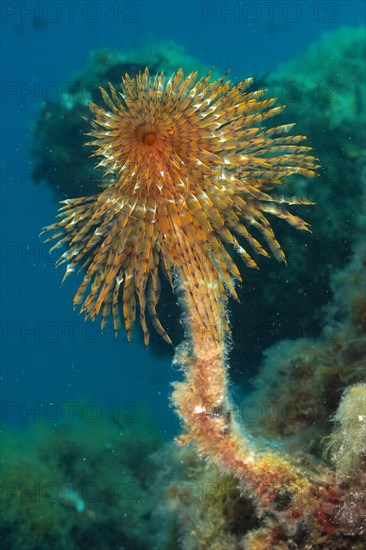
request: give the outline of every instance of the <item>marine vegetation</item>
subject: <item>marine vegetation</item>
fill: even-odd
[[[302,338],[284,340],[267,349],[264,355],[264,360],[258,374],[252,382],[253,390],[245,399],[243,403],[244,408],[249,407],[251,403],[259,403],[264,408],[251,425],[251,431],[256,437],[275,438],[280,437],[283,444],[290,450],[305,446],[311,454],[321,458],[324,450],[323,438],[329,434],[330,427],[329,418],[333,417],[340,404],[341,395],[350,387],[357,387],[365,381],[366,339],[366,254],[364,239],[365,225],[364,221],[358,231],[352,257],[347,266],[343,269],[333,273],[330,284],[335,298],[323,309],[323,326],[319,338]],[[351,454],[351,446],[347,443],[346,447]],[[360,415],[364,414],[360,406]]]
[[[123,76],[120,90],[100,90],[108,109],[91,104],[93,118],[90,144],[105,171],[104,189],[96,196],[65,200],[60,212],[60,221],[47,228],[58,241],[55,247],[67,246],[58,263],[67,263],[65,277],[81,265],[86,274],[73,302],[94,320],[100,311],[102,326],[112,314],[115,330],[119,329],[121,308],[127,332],[130,336],[138,308],[146,345],[150,336],[145,311],[147,306],[154,326],[164,338],[169,339],[157,316],[156,307],[159,296],[159,270],[163,270],[177,293],[184,309],[186,340],[176,351],[174,362],[183,368],[186,380],[175,385],[172,400],[183,423],[184,433],[179,439],[181,444],[193,443],[199,454],[240,480],[241,487],[251,496],[260,513],[268,511],[292,532],[299,523],[308,524],[325,533],[341,530],[344,526],[337,515],[343,497],[342,488],[331,472],[311,473],[277,449],[258,447],[234,420],[226,381],[227,347],[230,331],[226,308],[228,296],[236,297],[234,282],[242,280],[231,255],[235,250],[249,267],[256,267],[256,262],[244,246],[249,245],[257,254],[268,255],[268,249],[279,261],[286,259],[266,216],[272,215],[306,231],[307,223],[288,211],[283,205],[309,204],[307,200],[281,194],[282,186],[289,176],[314,176],[318,166],[308,147],[299,144],[305,137],[288,135],[291,125],[269,126],[266,120],[282,111],[283,107],[273,107],[275,99],[263,99],[264,90],[249,92],[250,78],[233,86],[225,77],[212,82],[210,73],[198,80],[195,72],[185,77],[181,69],[167,80],[161,72],[151,79],[147,69],[136,77]]]
[[[2,548],[29,550],[58,548],[64,550],[95,548],[106,550],[113,548],[123,548],[127,550],[144,550],[148,542],[162,529],[152,519],[152,512],[161,496],[152,488],[157,469],[150,457],[162,445],[162,440],[146,414],[141,411],[132,422],[122,409],[117,414],[101,415],[90,421],[88,414],[67,413],[76,410],[74,402],[65,404],[62,408],[65,413],[57,424],[43,419],[26,429],[5,429],[2,434],[1,471],[1,490],[0,543]],[[89,404],[81,403],[78,411],[92,410]]]

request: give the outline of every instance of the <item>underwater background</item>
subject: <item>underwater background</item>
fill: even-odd
[[[281,115],[281,123],[296,122],[299,133],[305,133],[321,165],[320,178],[291,189],[317,203],[300,211],[303,218],[311,222],[313,235],[298,235],[290,228],[277,224],[289,266],[262,260],[259,273],[244,268],[240,304],[230,304],[233,341],[230,356],[231,390],[237,403],[276,402],[279,394],[308,412],[283,423],[269,423],[245,408],[252,432],[260,438],[283,437],[290,451],[322,457],[321,439],[330,433],[329,418],[335,414],[345,388],[364,379],[365,338],[364,267],[362,263],[365,205],[366,150],[365,145],[365,3],[360,1],[312,2],[166,2],[8,2],[1,4],[2,131],[1,136],[1,322],[2,329],[1,382],[2,422],[5,429],[2,446],[2,504],[6,510],[0,523],[0,546],[17,549],[57,548],[361,548],[357,520],[349,527],[348,542],[309,542],[306,537],[272,543],[247,534],[263,527],[248,504],[243,517],[239,494],[234,499],[238,504],[230,516],[210,502],[205,511],[208,523],[217,525],[215,534],[199,523],[203,513],[197,487],[175,485],[171,480],[205,477],[206,486],[217,484],[216,477],[184,450],[181,457],[170,443],[179,432],[179,422],[169,403],[172,382],[182,377],[172,366],[173,350],[153,334],[150,349],[146,349],[138,326],[129,344],[122,330],[116,339],[110,322],[102,334],[98,322],[84,321],[71,304],[82,277],[70,277],[61,288],[63,269],[55,270],[56,253],[38,236],[43,227],[54,222],[59,199],[95,193],[98,178],[86,166],[89,152],[82,146],[88,112],[81,90],[70,83],[81,82],[98,103],[97,86],[119,81],[120,73],[149,65],[151,71],[199,70],[202,74],[214,65],[215,76],[230,70],[233,82],[252,76],[288,107]],[[176,346],[183,338],[179,308],[167,285],[162,295],[161,313]],[[300,404],[309,397],[314,406],[310,412]],[[235,483],[229,479],[230,496],[236,492]],[[345,376],[343,365],[351,365]]]

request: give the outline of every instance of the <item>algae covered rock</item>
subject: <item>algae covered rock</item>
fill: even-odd
[[[152,512],[160,495],[152,488],[157,469],[150,457],[162,444],[161,438],[150,425],[149,421],[141,416],[141,422],[130,423],[123,421],[121,415],[95,419],[94,415],[96,408],[89,408],[95,420],[86,422],[86,416],[75,416],[72,420],[57,425],[42,421],[24,430],[6,429],[2,435],[1,472],[2,512],[0,518],[0,547],[28,550],[60,548],[71,550],[85,548],[139,550],[149,548],[152,537],[165,526],[153,523]]]
[[[320,457],[323,452],[322,438],[329,434],[329,418],[333,416],[340,405],[340,398],[345,389],[351,385],[357,388],[365,381],[366,345],[366,325],[365,321],[366,301],[366,249],[361,236],[354,245],[353,256],[346,267],[335,272],[331,278],[330,286],[333,293],[333,299],[323,310],[324,325],[318,339],[303,338],[281,341],[265,351],[263,364],[253,381],[254,390],[244,400],[241,410],[245,412],[252,402],[259,412],[249,426],[254,435],[273,438],[280,437],[285,439],[293,452],[302,454],[305,450]],[[359,231],[363,231],[363,223]]]
[[[343,396],[338,409],[333,418],[336,426],[331,435],[329,446],[339,482],[345,493],[345,497],[338,511],[337,519],[343,525],[346,532],[351,535],[358,534],[366,535],[366,384],[358,384],[348,388]]]
[[[333,418],[336,426],[330,438],[330,444],[332,459],[336,466],[337,475],[341,477],[354,476],[358,476],[360,469],[364,469],[366,474],[366,384],[357,384],[347,389],[343,396],[338,409]]]

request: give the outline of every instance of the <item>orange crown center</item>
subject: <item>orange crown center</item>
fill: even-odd
[[[152,146],[156,141],[157,137],[155,133],[149,132],[150,133],[146,133],[142,138],[142,141],[144,145],[148,146]]]

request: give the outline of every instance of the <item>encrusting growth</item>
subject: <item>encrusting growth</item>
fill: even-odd
[[[122,311],[128,338],[135,323],[137,304],[146,345],[149,340],[146,309],[157,332],[171,342],[156,314],[160,286],[159,273],[163,270],[180,297],[185,313],[187,340],[177,351],[175,361],[185,370],[186,380],[175,387],[172,398],[185,427],[181,442],[193,441],[199,452],[237,476],[256,499],[262,508],[278,506],[279,498],[286,492],[288,518],[297,519],[315,508],[311,496],[327,500],[327,488],[313,484],[280,453],[257,451],[231,419],[226,379],[225,348],[229,330],[226,308],[228,296],[237,299],[234,282],[242,280],[232,255],[237,252],[249,268],[257,267],[253,253],[268,256],[270,251],[279,261],[285,261],[285,256],[271,228],[269,217],[273,215],[286,221],[297,229],[308,230],[308,224],[286,209],[285,205],[310,204],[306,199],[280,195],[281,185],[292,175],[315,176],[318,160],[309,155],[310,148],[301,144],[305,136],[288,134],[293,124],[269,127],[267,120],[283,111],[283,106],[274,106],[276,99],[264,99],[265,90],[247,91],[253,80],[248,79],[233,85],[224,77],[211,82],[211,72],[199,80],[195,72],[185,77],[181,69],[167,80],[162,72],[151,78],[147,69],[134,78],[124,75],[120,91],[110,85],[109,92],[100,89],[107,108],[90,103],[93,116],[90,145],[96,147],[93,155],[101,158],[98,165],[105,168],[104,189],[96,196],[65,200],[59,215],[61,220],[47,228],[58,241],[55,247],[68,246],[58,262],[67,264],[65,277],[79,266],[86,273],[73,302],[94,320],[101,311],[102,327],[111,313],[116,331],[120,328],[120,315]]]

